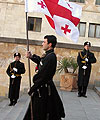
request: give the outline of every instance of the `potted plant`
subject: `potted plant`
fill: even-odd
[[[63,71],[66,73],[62,75],[61,74],[60,85],[61,89],[69,91],[73,91],[73,90],[77,89],[77,74],[75,72],[78,66],[78,65],[74,57],[66,57],[62,58],[62,59],[58,61],[57,70],[57,72],[61,73]]]

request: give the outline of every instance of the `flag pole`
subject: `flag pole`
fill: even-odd
[[[27,42],[27,51],[29,51],[29,43],[28,30],[28,16],[26,11],[26,30]],[[31,89],[31,77],[30,64],[30,59],[28,57],[28,65],[29,77],[29,86]],[[31,120],[33,120],[33,115],[32,102],[32,96],[30,97],[31,101],[30,103],[31,115]]]

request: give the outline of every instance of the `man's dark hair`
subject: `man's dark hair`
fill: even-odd
[[[55,48],[57,42],[57,38],[53,35],[47,35],[43,38],[46,39],[47,39],[48,44],[51,43],[52,43],[52,47]]]

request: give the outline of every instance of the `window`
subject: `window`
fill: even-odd
[[[41,32],[41,28],[42,18],[32,17],[28,17],[28,30],[37,32]]]
[[[86,23],[84,22],[80,22],[78,26],[79,31],[79,35],[82,37],[85,37],[86,25]]]
[[[100,0],[96,0],[96,5],[100,5]]]
[[[87,36],[95,38],[100,38],[100,24],[90,24],[89,27],[89,35]]]
[[[68,0],[71,2],[77,2],[84,3],[86,1],[84,0]]]

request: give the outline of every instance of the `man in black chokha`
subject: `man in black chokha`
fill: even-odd
[[[32,61],[36,63],[38,67],[37,69],[38,69],[37,73],[33,76],[33,85],[30,89],[28,93],[28,94],[32,96],[32,101],[33,115],[33,119],[36,120],[61,120],[62,117],[66,117],[65,116],[63,105],[61,100],[59,96],[53,81],[53,77],[56,71],[57,60],[56,56],[54,52],[54,48],[55,48],[57,42],[57,38],[53,35],[46,35],[42,44],[43,50],[45,51],[45,55],[41,57],[40,57],[35,54],[32,55],[31,52],[27,52],[26,57],[31,59]],[[24,119],[25,120],[31,120],[31,115],[30,106],[29,108]]]
[[[78,81],[78,97],[81,97],[82,96],[86,98],[87,97],[86,94],[87,89],[89,81],[91,70],[91,66],[92,68],[91,64],[96,63],[96,59],[93,53],[89,51],[90,46],[91,48],[91,43],[89,42],[85,42],[84,45],[84,50],[80,52],[79,53],[77,59],[78,64],[79,66]]]
[[[9,77],[10,77],[9,92],[9,96],[10,102],[9,106],[14,106],[16,104],[19,97],[20,86],[21,80],[21,74],[24,74],[25,72],[25,70],[24,63],[20,62],[21,54],[19,53],[15,53],[14,56],[15,61],[11,63],[10,64],[7,69],[7,71],[6,71]]]

